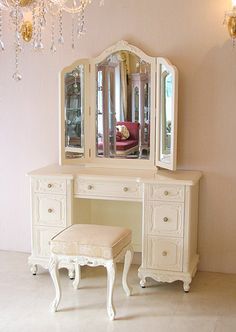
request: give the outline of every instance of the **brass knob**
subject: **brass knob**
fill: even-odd
[[[162,254],[162,256],[167,256],[167,251],[163,251]]]
[[[123,190],[125,192],[129,191],[128,190],[128,187],[124,187]]]
[[[52,188],[52,184],[50,182],[48,185],[48,188]]]
[[[92,185],[88,185],[88,190],[92,190],[93,188],[93,186]]]
[[[164,195],[167,196],[168,196],[169,192],[168,191],[164,191]]]
[[[168,220],[167,216],[166,218],[165,216],[163,219],[164,222],[167,222]]]
[[[52,213],[53,211],[50,207],[48,210],[48,213]]]

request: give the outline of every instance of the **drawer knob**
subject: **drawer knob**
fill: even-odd
[[[123,190],[125,192],[129,191],[128,190],[128,187],[124,187]]]
[[[166,217],[164,217],[163,220],[164,222],[168,222],[168,218]]]
[[[168,196],[169,192],[168,191],[164,191],[164,195],[167,196]]]
[[[92,185],[88,185],[88,190],[92,190],[93,188],[93,186]]]
[[[167,251],[163,251],[162,254],[162,256],[167,256]]]
[[[48,188],[52,188],[53,185],[50,183],[48,184]]]
[[[52,213],[53,211],[50,207],[48,210],[48,213]]]

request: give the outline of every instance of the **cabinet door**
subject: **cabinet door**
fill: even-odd
[[[149,236],[146,238],[147,244],[147,267],[152,269],[156,269],[174,271],[182,271],[183,251],[183,238],[164,238],[156,236]]]
[[[156,166],[172,170],[176,170],[177,134],[177,115],[178,109],[177,105],[178,101],[178,75],[177,68],[171,64],[168,60],[161,58],[157,58],[157,90],[157,115],[156,119],[157,123],[157,139],[156,162]]]
[[[148,202],[145,211],[147,216],[146,221],[148,219],[147,234],[152,235],[170,236],[181,237],[183,236],[183,227],[184,207],[183,203],[177,203],[157,201],[158,202],[152,201],[154,202]]]
[[[49,243],[52,237],[59,233],[59,232],[63,230],[63,228],[53,227],[46,227],[41,226],[37,227],[34,227],[33,232],[33,254],[37,257],[49,257],[50,255],[50,245]]]
[[[58,195],[38,194],[38,193],[34,195],[33,204],[33,214],[34,224],[37,225],[57,226],[66,227],[66,195]]]

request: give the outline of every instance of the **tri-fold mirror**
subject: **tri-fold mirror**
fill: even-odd
[[[137,168],[152,168],[157,166],[173,170],[176,168],[177,120],[177,102],[178,84],[177,69],[168,60],[158,57],[150,57],[140,50],[124,41],[120,41],[96,58],[78,60],[70,66],[63,69],[60,78],[61,91],[60,120],[60,160],[61,164],[92,163],[101,166],[107,166]]]

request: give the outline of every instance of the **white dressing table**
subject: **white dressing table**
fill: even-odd
[[[36,273],[38,264],[48,268],[49,247],[48,243],[51,237],[73,223],[98,223],[125,226],[132,229],[134,251],[143,253],[139,270],[140,284],[144,287],[147,276],[159,281],[171,282],[182,279],[186,293],[197,268],[198,259],[197,248],[198,191],[201,173],[190,171],[176,171],[177,151],[178,70],[165,58],[148,56],[143,51],[124,41],[121,41],[102,52],[97,58],[80,59],[60,72],[60,150],[59,155],[60,165],[50,166],[31,172],[32,224],[32,254],[29,259],[32,272]],[[69,273],[73,278],[73,268],[67,266]]]
[[[74,212],[78,199],[91,199],[141,202],[142,208],[142,225],[134,224],[133,228],[141,227],[142,243],[136,245],[136,251],[142,251],[142,262],[138,272],[143,287],[147,276],[159,281],[170,282],[181,279],[184,283],[184,290],[188,291],[191,280],[196,271],[198,262],[197,243],[198,197],[198,186],[201,172],[179,171],[175,172],[163,171],[116,169],[112,169],[78,166],[62,166],[52,165],[30,173],[31,181],[32,215],[32,254],[29,258],[32,273],[36,273],[38,264],[46,268],[48,267],[49,249],[48,243],[51,237],[66,227],[74,223],[85,222],[79,218],[75,221]],[[125,226],[130,227],[128,218]],[[138,229],[132,229],[134,233]]]

